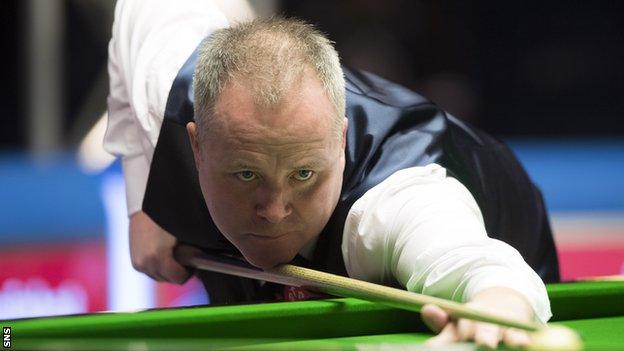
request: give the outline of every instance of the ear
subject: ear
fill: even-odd
[[[196,168],[200,169],[199,168],[201,160],[201,151],[198,138],[197,131],[197,125],[193,122],[189,122],[186,126],[187,131],[192,149],[194,157]]]
[[[343,121],[342,140],[342,149],[344,150],[346,146],[346,135],[348,127],[348,119],[345,117]]]

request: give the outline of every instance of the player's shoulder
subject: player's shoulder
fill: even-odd
[[[450,197],[463,197],[469,194],[468,190],[459,182],[454,178],[449,176],[445,168],[438,164],[432,163],[432,164],[407,168],[397,171],[378,184],[367,191],[353,205],[352,209],[356,211],[362,211],[373,204],[378,207],[385,202],[403,202],[416,200],[424,203],[433,200],[439,200]]]
[[[431,101],[419,94],[401,85],[383,78],[367,71],[353,69],[343,65],[343,72],[345,77],[346,93],[352,97],[347,99],[347,103],[357,103],[360,101],[356,97],[364,98],[370,102],[382,105],[398,108],[404,108],[422,105],[432,105]]]

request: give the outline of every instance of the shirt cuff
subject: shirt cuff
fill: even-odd
[[[122,160],[122,164],[126,189],[127,212],[129,216],[142,209],[142,204],[145,193],[148,176],[149,174],[150,164],[145,155],[141,154],[135,156],[125,157]]]
[[[479,273],[475,274],[470,280],[465,289],[462,298],[463,302],[468,302],[478,293],[489,288],[498,287],[505,287],[513,290],[525,297],[533,309],[535,317],[535,321],[545,324],[552,316],[549,300],[545,286],[541,279],[533,272],[519,272],[513,269],[507,267],[497,266],[492,266],[485,268],[481,268]]]

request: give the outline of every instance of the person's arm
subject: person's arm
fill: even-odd
[[[365,280],[383,283],[395,280],[412,291],[477,305],[487,309],[498,309],[499,305],[513,301],[515,307],[506,310],[515,317],[521,319],[536,319],[545,323],[551,316],[550,307],[544,284],[539,277],[524,261],[518,251],[505,243],[488,237],[479,208],[469,191],[454,178],[446,177],[446,170],[436,164],[399,171],[377,186],[370,190],[352,206],[345,225],[342,249],[346,267],[350,276]],[[492,345],[492,334],[497,344],[501,338],[509,343],[522,342],[523,335],[515,337],[513,331],[499,335],[500,330],[491,330],[491,326],[464,321],[452,324],[440,311],[429,307],[423,311],[423,319],[436,331],[445,330],[431,343],[455,340],[471,340],[476,338],[477,343]]]
[[[172,250],[176,239],[152,221],[141,209],[152,157],[158,137],[171,84],[180,68],[199,43],[214,30],[227,26],[228,21],[213,1],[189,0],[174,1],[162,0],[141,0],[127,1],[121,0],[117,2],[111,40],[109,44],[109,56],[108,69],[110,80],[110,90],[108,100],[108,124],[103,147],[110,153],[121,158],[126,188],[127,209],[130,216],[130,242],[132,265],[138,270],[157,280],[183,283],[191,274],[172,258]]]
[[[128,214],[140,211],[152,156],[157,142],[171,85],[181,67],[200,42],[213,31],[228,26],[228,21],[213,1],[183,0],[173,2],[166,0],[135,0],[131,1],[119,0],[116,6],[111,39],[109,45],[109,58],[108,69],[110,80],[110,91],[108,100],[109,116],[107,130],[104,141],[104,148],[112,154],[122,158],[123,167],[127,190]]]

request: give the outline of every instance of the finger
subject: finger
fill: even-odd
[[[451,344],[458,341],[458,337],[456,328],[455,323],[450,322],[446,325],[438,335],[431,338],[426,341],[425,345],[429,347],[439,347]]]
[[[165,280],[161,277],[157,275],[152,273],[142,272],[143,273],[153,280],[160,282],[161,282]]]
[[[519,348],[528,346],[530,343],[530,338],[526,331],[510,328],[503,333],[503,341],[505,345],[514,348]]]
[[[165,280],[172,283],[181,284],[185,283],[191,276],[191,272],[172,258],[165,258],[160,266],[161,270],[161,274]]]
[[[475,323],[475,336],[474,338],[477,345],[486,347],[491,349],[495,349],[498,345],[502,337],[502,331],[501,327],[493,324],[485,323]]]
[[[144,271],[142,271],[153,279],[159,282],[163,282],[167,281],[166,279],[161,272],[160,266],[160,262],[152,256],[151,256],[147,262],[148,263],[144,265]]]
[[[165,279],[162,275],[158,273],[158,260],[153,258],[155,255],[136,257],[140,255],[131,255],[131,263],[133,268],[137,271],[145,274],[152,279],[158,281],[164,281]]]
[[[476,324],[474,321],[466,319],[460,319],[457,323],[457,329],[458,339],[461,341],[468,341],[474,339],[475,333]]]
[[[423,306],[421,310],[421,318],[423,321],[433,332],[438,333],[448,324],[449,320],[448,314],[439,307],[435,305],[428,304]]]

